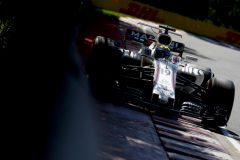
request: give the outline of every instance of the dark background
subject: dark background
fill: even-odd
[[[240,0],[178,0],[133,0],[154,6],[158,8],[162,9],[195,19],[210,22],[216,25],[240,31]],[[0,49],[6,51],[8,48],[8,41],[10,41],[12,34],[11,32],[16,29],[15,22],[17,21],[16,17],[20,14],[26,13],[28,17],[37,13],[39,17],[42,13],[42,17],[49,12],[48,14],[59,14],[56,10],[58,7],[65,4],[67,6],[62,6],[61,14],[65,13],[70,14],[75,9],[67,9],[67,7],[72,2],[47,2],[43,6],[44,2],[27,2],[25,1],[17,2],[18,4],[14,3],[13,0],[2,0],[0,3],[0,23],[1,27],[0,40]],[[81,4],[81,0],[75,0],[75,4]],[[35,20],[38,18],[33,16],[29,21],[30,23],[34,18]],[[79,5],[74,6],[79,11]],[[52,3],[52,6],[50,7],[49,3]],[[16,10],[19,10],[18,14]],[[91,1],[89,0],[83,0],[86,1]]]
[[[240,31],[240,1],[238,0],[134,0],[140,2],[141,2],[169,11],[173,12],[195,19],[206,21],[210,21],[214,24],[218,26],[222,26],[228,28],[234,29],[238,31]]]
[[[61,125],[59,120],[64,117],[65,111],[79,105],[83,108],[87,107],[85,102],[77,101],[79,95],[84,93],[75,93],[74,91],[82,89],[77,79],[84,79],[84,70],[81,66],[79,55],[72,45],[77,29],[85,28],[83,22],[87,22],[87,18],[93,14],[92,8],[88,1],[82,0],[74,0],[52,1],[43,0],[31,1],[16,1],[10,0],[8,1],[1,1],[0,6],[0,14],[1,22],[11,21],[5,35],[5,39],[1,39],[0,62],[0,89],[1,123],[1,146],[2,150],[1,159],[59,159],[51,156],[52,135],[57,129]],[[84,157],[85,153],[80,152],[88,149],[89,144],[80,143],[78,157],[72,158],[71,159],[92,159]],[[75,86],[66,91],[66,86],[71,86],[69,78],[72,82],[77,82]],[[79,117],[82,117],[88,113],[83,111],[79,113]],[[84,118],[79,125],[86,125]],[[79,133],[79,137],[84,136],[83,133]],[[60,157],[63,159],[70,159],[65,157]]]

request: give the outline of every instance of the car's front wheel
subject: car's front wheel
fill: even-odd
[[[208,106],[209,106],[208,110],[211,112],[214,112],[214,123],[218,126],[222,126],[226,125],[230,117],[234,101],[235,91],[235,87],[233,82],[229,80],[220,80],[215,78],[211,78],[213,79],[209,80],[208,85],[206,97],[206,101]]]

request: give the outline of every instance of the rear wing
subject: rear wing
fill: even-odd
[[[156,37],[153,35],[149,34],[134,30],[130,29],[127,29],[126,36],[126,40],[128,40],[138,42],[144,44],[145,46],[149,46],[152,42],[156,42]],[[172,41],[170,45],[169,46],[170,50],[181,54],[183,53],[185,46],[183,43],[175,41]]]
[[[149,27],[153,29],[159,30],[161,34],[162,33],[163,33],[167,34],[170,33],[180,37],[182,38],[182,35],[178,33],[174,33],[176,32],[176,29],[166,25],[159,25],[159,27],[157,27],[147,24],[140,22],[137,24],[142,25]]]

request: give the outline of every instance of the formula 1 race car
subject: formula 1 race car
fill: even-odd
[[[116,42],[110,38],[98,36],[95,39],[92,48],[92,52],[88,67],[89,79],[95,95],[104,99],[110,99],[114,95],[120,94],[125,95],[126,99],[134,101],[141,105],[153,106],[160,109],[163,108],[177,111],[181,113],[191,115],[200,118],[205,122],[212,122],[217,126],[222,126],[226,125],[230,117],[234,100],[235,88],[234,83],[230,80],[220,80],[215,77],[210,68],[198,66],[189,62],[189,60],[183,60],[182,55],[184,48],[184,44],[176,42],[172,45],[173,42],[168,32],[174,33],[176,30],[172,27],[160,25],[159,28],[160,32],[156,35],[156,41],[147,46],[143,47],[137,52],[118,47]],[[169,50],[160,46],[174,46]],[[179,54],[173,54],[174,51]]]

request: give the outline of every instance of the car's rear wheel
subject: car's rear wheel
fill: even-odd
[[[210,113],[212,109],[213,112],[214,110],[214,124],[216,124],[218,126],[222,126],[226,125],[230,117],[233,105],[235,93],[235,87],[233,82],[229,80],[221,80],[214,78],[212,78],[208,83],[208,87],[206,97],[206,101],[209,106],[210,108],[211,106]]]

